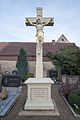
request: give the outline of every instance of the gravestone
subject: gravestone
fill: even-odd
[[[65,84],[66,84],[66,80],[67,80],[66,76],[62,76],[62,83]]]
[[[0,73],[0,93],[2,90],[2,75]]]
[[[18,75],[18,74],[17,70],[13,70],[12,73],[12,75]]]
[[[78,87],[78,80],[79,80],[78,76],[74,75],[69,75],[71,76],[67,76],[67,83],[70,85],[70,89],[77,89]]]
[[[74,75],[61,75],[61,81],[63,85],[69,85],[69,86],[71,90],[78,89],[79,89],[80,83],[80,76]]]
[[[4,75],[2,80],[3,84],[3,86],[8,87],[19,87],[21,83],[21,78],[19,76],[9,75]]]

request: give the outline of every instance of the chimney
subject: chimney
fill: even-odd
[[[52,40],[52,44],[55,45],[55,40]]]

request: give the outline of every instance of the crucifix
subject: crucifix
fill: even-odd
[[[55,83],[51,80],[52,79],[45,77],[47,78],[43,78],[43,64],[42,60],[43,46],[44,38],[44,34],[43,30],[44,26],[53,26],[54,23],[53,18],[47,17],[43,17],[43,12],[41,7],[38,7],[37,10],[37,17],[29,17],[25,19],[25,22],[27,26],[35,26],[36,28],[36,77],[34,78],[29,78],[23,83],[27,84],[27,95],[26,102],[24,106],[24,109],[21,114],[26,114],[26,115],[28,114],[29,116],[28,112],[32,111],[31,112],[30,114],[35,113],[31,110],[38,110],[45,111],[46,114],[46,110],[51,110],[53,111],[52,114],[55,114],[55,110],[57,115],[60,114],[56,111],[57,109],[55,105],[54,100],[52,100],[51,95],[51,84]]]
[[[53,26],[54,22],[53,20],[55,19],[48,17],[43,17],[43,11],[41,7],[39,7],[36,9],[37,15],[37,17],[31,17],[25,18],[25,22],[26,26],[35,26],[36,28],[36,78],[43,78],[43,64],[42,60],[43,62],[42,57],[43,52],[42,47],[43,49],[44,36],[43,27],[46,26]]]

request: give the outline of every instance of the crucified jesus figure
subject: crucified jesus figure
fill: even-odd
[[[43,27],[49,23],[50,22],[52,21],[50,20],[48,21],[43,23],[43,21],[42,23],[40,18],[39,17],[36,21],[36,23],[34,23],[28,19],[27,18],[27,22],[36,27],[37,31],[36,36],[36,40],[38,44],[39,42],[39,51],[40,53],[40,49],[44,39],[44,36]]]
[[[34,23],[29,19],[26,20],[27,22],[36,27],[37,31],[36,38],[37,36],[37,40],[41,40],[43,43],[44,36],[43,27],[48,24],[48,23],[52,21],[52,19],[46,22],[41,22],[41,19],[39,17],[36,21],[36,23]]]

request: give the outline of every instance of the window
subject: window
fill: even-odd
[[[61,40],[64,41],[64,39]]]

